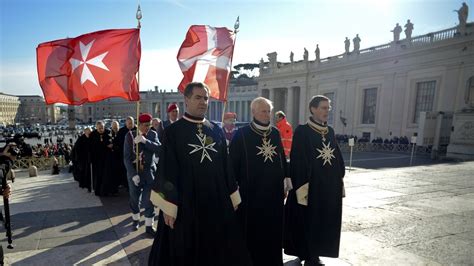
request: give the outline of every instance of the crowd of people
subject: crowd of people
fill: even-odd
[[[235,127],[237,113],[225,113],[222,127],[204,117],[208,108],[209,90],[204,83],[194,82],[187,85],[184,91],[186,111],[180,118],[178,105],[174,104],[168,106],[168,121],[162,121],[145,113],[139,115],[136,127],[134,117],[127,117],[125,126],[121,128],[114,121],[110,130],[105,128],[102,121],[96,122],[96,129],[86,128],[73,147],[71,156],[74,177],[81,187],[93,191],[99,196],[114,196],[120,186],[128,188],[132,225],[132,230],[139,230],[141,225],[140,209],[144,209],[145,233],[154,239],[149,259],[149,265],[283,265],[282,251],[295,256],[306,265],[317,265],[322,263],[318,256],[338,257],[342,211],[344,164],[333,129],[326,125],[331,102],[328,98],[319,95],[312,98],[308,107],[312,115],[306,124],[298,126],[294,131],[281,110],[275,113],[276,126],[271,126],[272,102],[260,96],[251,102],[252,122],[240,128]],[[155,214],[159,224],[155,230]],[[161,211],[155,213],[155,207]]]

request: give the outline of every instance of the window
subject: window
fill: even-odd
[[[377,88],[370,88],[364,90],[364,102],[363,107],[362,124],[374,124],[375,122],[376,103],[377,101]]]
[[[420,112],[425,112],[432,111],[433,109],[434,99],[435,93],[436,81],[429,81],[425,82],[418,82],[416,85],[416,95],[415,110],[413,119],[413,123],[418,123],[419,119]]]
[[[328,120],[327,123],[332,126],[334,125],[334,119],[335,101],[335,93],[333,92],[328,93],[322,94],[325,96],[330,99],[331,109],[329,112]]]

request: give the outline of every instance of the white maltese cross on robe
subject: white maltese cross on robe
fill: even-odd
[[[210,151],[217,152],[217,151],[214,147],[214,145],[217,143],[213,142],[208,144],[206,144],[207,135],[203,134],[201,136],[198,134],[196,134],[197,138],[199,139],[200,145],[192,144],[187,144],[190,146],[194,148],[194,150],[193,150],[189,153],[190,155],[194,153],[202,150],[201,158],[200,163],[202,163],[204,159],[205,158],[207,158],[211,163],[212,161],[212,160],[208,151]]]
[[[276,147],[277,146],[273,146],[270,142],[270,139],[266,140],[267,139],[263,139],[263,143],[262,146],[256,146],[256,148],[260,150],[257,154],[258,155],[262,155],[264,158],[264,162],[268,161],[266,160],[269,159],[272,163],[273,161],[273,156],[274,156],[278,153],[275,151]]]
[[[317,159],[321,158],[323,161],[324,159],[323,166],[327,163],[329,163],[329,165],[332,165],[331,160],[332,158],[336,158],[335,157],[333,154],[335,149],[331,149],[330,146],[330,142],[328,142],[327,146],[323,141],[323,149],[317,149],[320,153]]]

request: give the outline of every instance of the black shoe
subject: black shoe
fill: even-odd
[[[324,265],[324,264],[320,259],[318,256],[316,259],[310,260],[305,260],[304,266],[313,266]]]
[[[152,226],[146,226],[146,231],[145,229],[146,234],[150,236],[151,237],[155,237],[156,231]]]
[[[303,266],[302,261],[300,258],[295,258],[295,259],[289,262],[288,265]]]
[[[133,220],[132,227],[132,231],[136,231],[139,229],[140,223],[139,225],[139,220]]]

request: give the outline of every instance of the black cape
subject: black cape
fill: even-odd
[[[116,150],[118,154],[117,153],[117,157],[121,160],[114,166],[117,168],[117,177],[116,177],[118,184],[123,186],[124,187],[128,187],[127,175],[126,170],[123,159],[124,157],[124,151],[123,153],[125,137],[129,132],[131,130],[129,129],[125,126],[121,128],[120,128],[116,136],[113,141],[114,145],[114,150]],[[132,130],[136,130],[135,126]]]
[[[227,148],[224,136],[219,126],[206,120],[202,125],[202,132],[205,136],[198,134],[198,123],[192,122],[185,119],[181,119],[165,128],[157,176],[151,196],[152,202],[167,214],[175,213],[176,219],[173,230],[164,224],[161,216],[159,220],[158,232],[153,244],[149,259],[149,265],[184,266],[198,265],[203,266],[215,265],[224,266],[242,266],[251,265],[250,258],[246,249],[237,221],[231,198],[236,199],[238,194],[236,182],[228,172]]]
[[[91,133],[92,151],[93,180],[94,184],[93,183],[95,194],[98,196],[106,196],[117,192],[117,188],[113,179],[117,177],[112,176],[112,149],[107,146],[111,144],[113,145],[109,129],[105,129],[103,133],[101,134],[96,130]]]
[[[265,158],[261,153],[259,147],[263,147],[262,136],[257,134],[249,125],[238,130],[230,143],[230,155],[236,179],[238,183],[242,201],[237,212],[239,221],[254,265],[283,265],[282,252],[283,224],[284,192],[283,182],[287,174],[287,164],[279,132],[273,126],[270,134],[267,138],[272,146],[271,150],[275,151]]]
[[[90,191],[91,189],[91,139],[84,134],[79,137],[74,145],[71,158],[73,162],[73,175],[75,180],[79,182],[79,187],[86,188]]]
[[[318,256],[333,257],[338,257],[339,251],[341,229],[343,178],[345,173],[344,162],[335,138],[333,129],[329,126],[329,131],[325,138],[324,145],[329,146],[328,150],[323,147],[322,136],[307,124],[297,127],[294,134],[290,158],[290,172],[293,188],[288,197],[285,208],[285,225],[284,248],[286,254],[297,256],[303,259],[314,259]],[[297,202],[298,194],[307,194],[307,206],[302,205]],[[322,157],[318,158],[321,154],[319,150],[327,150],[331,160],[325,162]],[[309,184],[309,191],[304,193],[304,187]]]

